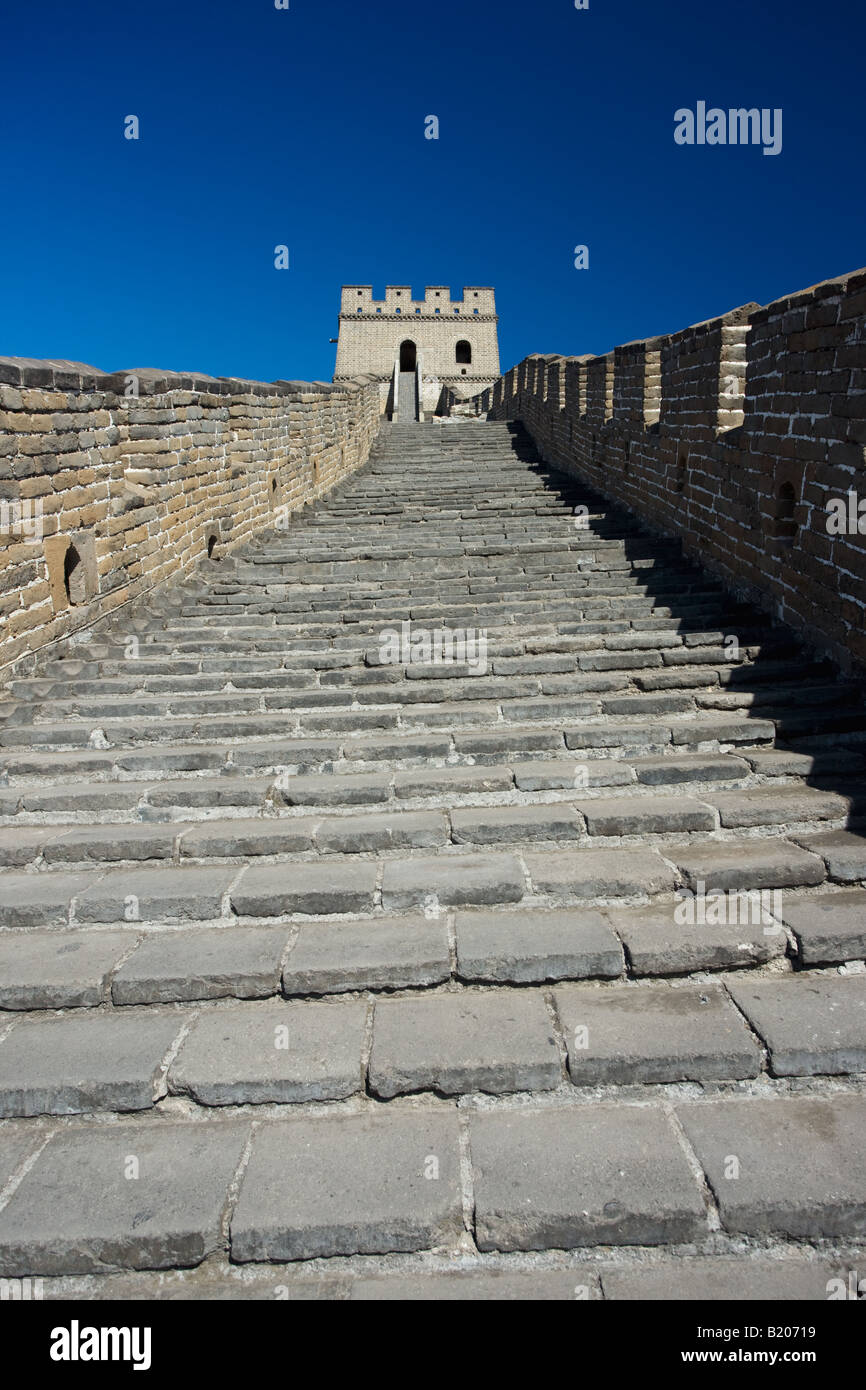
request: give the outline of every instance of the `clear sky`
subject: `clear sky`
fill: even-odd
[[[0,39],[3,216],[0,220],[0,355],[73,358],[107,369],[149,366],[260,378],[331,379],[340,285],[435,284],[496,286],[503,368],[531,352],[603,352],[617,343],[683,327],[752,300],[762,302],[866,264],[863,80],[866,21],[863,0],[724,0],[591,0],[584,11],[568,0],[291,0],[287,11],[268,0],[31,0],[7,1]],[[783,110],[783,151],[765,156],[760,146],[676,145],[673,113],[698,104]],[[589,246],[589,270],[574,269],[574,246]],[[274,269],[277,245],[289,246],[290,269]],[[126,116],[139,117],[140,139],[124,139]],[[427,115],[439,116],[439,140],[424,139]]]

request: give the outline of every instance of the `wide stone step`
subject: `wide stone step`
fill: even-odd
[[[339,1101],[364,1092],[385,1100],[414,1093],[452,1095],[552,1091],[560,1088],[756,1079],[763,1069],[764,1041],[773,1075],[860,1074],[866,1069],[866,977],[811,972],[796,976],[739,977],[724,986],[686,983],[562,984],[550,990],[474,987],[392,997],[202,1003],[197,1009],[165,1006],[75,1010],[67,1014],[16,1018],[0,1042],[0,1118],[149,1109],[165,1095],[184,1095],[205,1107]],[[117,978],[122,995],[126,980],[121,966]]]

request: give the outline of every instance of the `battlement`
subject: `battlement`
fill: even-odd
[[[681,537],[685,551],[741,595],[759,603],[843,664],[866,668],[866,588],[864,584],[864,538],[866,534],[866,372],[866,270],[860,269],[761,306],[752,303],[670,334],[625,344],[599,356],[529,355],[475,398],[476,413],[523,422],[546,461],[589,482],[605,495],[625,504],[658,532]],[[453,396],[467,409],[465,393]]]
[[[374,300],[372,286],[351,285],[342,287],[340,318],[368,315],[398,317],[411,316],[466,316],[496,318],[495,293],[492,287],[468,286],[463,289],[463,299],[452,299],[450,286],[426,286],[423,299],[414,299],[411,286],[387,286],[384,300]]]

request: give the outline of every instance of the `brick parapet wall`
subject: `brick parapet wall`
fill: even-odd
[[[9,669],[49,643],[67,638],[209,557],[219,559],[263,528],[284,524],[289,515],[330,490],[364,463],[380,423],[378,383],[364,376],[343,384],[289,382],[263,383],[150,372],[106,374],[68,365],[0,358],[0,668]]]
[[[549,463],[583,477],[605,495],[625,504],[658,532],[681,537],[685,551],[719,576],[733,592],[760,604],[847,668],[866,668],[866,533],[827,531],[828,502],[853,495],[866,505],[866,272],[861,269],[762,307],[751,304],[677,333],[624,346],[600,357],[567,358],[533,355],[514,367],[474,401],[477,412],[522,422]]]

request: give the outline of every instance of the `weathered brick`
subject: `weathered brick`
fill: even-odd
[[[866,1202],[859,1169],[866,1129],[866,1099],[857,1095],[837,1095],[829,1097],[740,1098],[679,1105],[676,1112],[711,1184],[725,1230],[752,1235],[780,1235],[802,1240],[862,1237],[866,1231]]]
[[[226,1122],[218,1124],[185,1123],[129,1124],[57,1132],[0,1214],[0,1272],[7,1276],[101,1273],[114,1269],[162,1269],[197,1265],[222,1246],[221,1219],[232,1177],[241,1157],[249,1127],[248,1122]],[[136,1162],[136,1178],[131,1177],[130,1159]]]
[[[825,1073],[857,1073],[866,1070],[866,975],[845,976],[802,973],[777,979],[729,981],[728,989],[737,1004],[769,1047],[771,1071],[776,1075],[813,1075]]]
[[[462,1229],[457,1113],[452,1109],[391,1107],[373,1112],[308,1117],[265,1123],[258,1129],[231,1224],[231,1250],[234,1261],[293,1260],[360,1253],[367,1254],[420,1250],[453,1241]]]
[[[301,1003],[273,1002],[230,1006],[207,1011],[198,1017],[170,1069],[169,1084],[171,1091],[188,1094],[204,1105],[280,1103],[342,1099],[361,1089],[361,1058],[367,1011],[364,1002],[342,1001],[329,1003]]]
[[[607,987],[567,986],[558,989],[555,996],[568,1050],[568,1071],[575,1085],[664,1083],[687,1080],[703,1081],[740,1079],[758,1075],[762,1055],[737,1013],[718,987],[643,984],[639,986],[619,985]]]
[[[387,1099],[404,1092],[431,1090],[446,1095],[472,1091],[500,1092],[550,1089],[560,1083],[561,1071],[558,1050],[542,994],[521,991],[465,992],[397,1000],[380,1000],[376,1007],[368,1080],[373,1093]]]
[[[145,1013],[113,1014],[82,1013],[19,1022],[0,1044],[0,1116],[74,1113],[92,1110],[143,1110],[153,1106],[162,1063],[186,1020],[179,1013],[150,1010]]]
[[[469,1122],[476,1197],[476,1237],[480,1250],[566,1249],[595,1244],[664,1244],[699,1239],[706,1231],[705,1209],[696,1181],[663,1113],[655,1106],[590,1105],[555,1108],[525,1108],[473,1114]]]
[[[302,924],[283,971],[283,987],[286,994],[321,994],[360,989],[402,988],[440,983],[450,977],[450,965],[448,936],[445,923],[407,916],[366,920],[362,922]]]
[[[464,980],[497,983],[539,983],[543,981],[594,976],[617,977],[623,970],[622,950],[615,936],[598,912],[561,909],[537,909],[533,910],[458,912],[456,922],[458,975]]]

